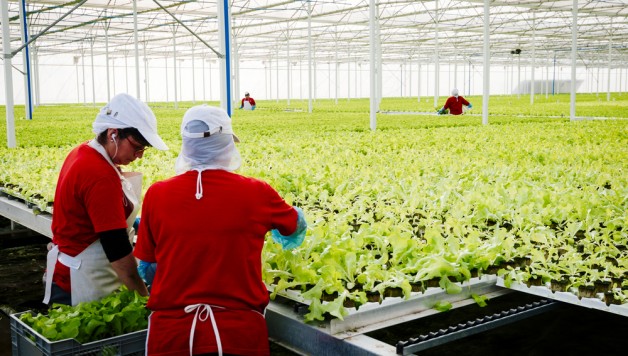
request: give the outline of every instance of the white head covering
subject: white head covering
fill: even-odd
[[[239,168],[241,164],[241,157],[234,143],[240,141],[233,131],[231,124],[231,119],[223,109],[204,105],[199,105],[188,109],[184,115],[181,126],[182,144],[181,151],[175,163],[175,170],[178,175],[191,170],[198,171],[196,198],[200,199],[202,195],[201,172],[210,169],[219,169],[233,171]]]
[[[93,132],[98,135],[102,132],[110,128],[136,128],[152,147],[161,150],[168,150],[167,146],[160,137],[157,132],[157,124],[155,115],[147,105],[139,100],[127,94],[122,93],[114,96],[108,104],[101,109],[93,124]]]
[[[459,96],[459,92],[458,89],[454,88],[451,93],[452,95],[453,96],[457,98]]]

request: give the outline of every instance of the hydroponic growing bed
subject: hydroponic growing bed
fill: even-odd
[[[627,257],[628,186],[625,161],[628,156],[628,119],[627,98],[617,95],[609,104],[592,96],[579,96],[581,112],[613,117],[607,120],[567,121],[568,96],[556,96],[529,107],[526,99],[496,98],[489,125],[482,126],[480,116],[379,115],[377,132],[368,129],[368,101],[358,99],[336,107],[331,101],[318,103],[313,114],[285,110],[285,104],[261,103],[255,112],[235,112],[234,127],[242,142],[238,146],[244,161],[239,173],[265,179],[291,203],[304,208],[310,228],[303,246],[287,253],[269,239],[264,248],[264,278],[274,295],[295,296],[307,302],[309,309],[303,320],[342,319],[352,310],[393,297],[409,298],[436,286],[449,295],[460,293],[464,282],[483,275],[499,276],[505,285],[568,283],[565,290],[580,298],[580,288],[602,282],[610,293],[593,295],[605,304],[625,305],[628,294]],[[45,211],[50,213],[55,181],[60,164],[73,145],[91,138],[91,122],[98,108],[63,106],[38,108],[34,121],[17,121],[19,148],[0,150],[3,169],[0,180],[3,192],[32,203],[34,212]],[[150,151],[130,168],[144,173],[144,187],[174,174],[174,160],[179,150],[178,126],[184,110],[154,105],[160,132],[171,148],[168,152]],[[400,109],[428,104],[392,99],[386,104]],[[446,311],[447,302],[433,306]],[[511,114],[518,108],[525,116]],[[296,109],[304,102],[291,104]]]

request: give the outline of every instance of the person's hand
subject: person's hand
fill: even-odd
[[[473,107],[471,103],[469,103],[468,108],[471,109]]]

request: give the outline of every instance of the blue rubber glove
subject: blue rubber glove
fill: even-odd
[[[137,232],[139,230],[139,226],[141,218],[140,217],[136,217],[135,221],[133,225],[134,230]]]
[[[137,269],[140,276],[148,286],[153,284],[153,280],[155,276],[157,263],[153,263],[147,262],[140,260]]]
[[[251,110],[255,110],[256,106],[254,104],[251,108]]]
[[[470,103],[469,102],[468,108],[471,109],[472,108],[472,104]]]
[[[271,235],[274,241],[281,244],[283,250],[289,250],[297,247],[301,245],[305,237],[307,228],[307,223],[304,217],[304,213],[301,209],[297,207],[293,207],[298,214],[297,221],[297,227],[294,233],[288,236],[283,235],[276,229],[271,230]]]

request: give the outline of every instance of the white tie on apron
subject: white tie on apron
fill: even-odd
[[[195,315],[193,321],[190,332],[189,344],[190,356],[194,355],[193,354],[193,349],[194,337],[197,319],[204,321],[206,320],[209,314],[211,321],[215,336],[218,350],[218,355],[222,356],[222,348],[221,341],[211,305],[205,304],[195,304],[184,307],[185,312],[188,313],[195,311]],[[224,309],[223,307],[217,306],[212,306],[216,308]]]
[[[43,303],[48,304],[51,296],[52,281],[57,260],[70,268],[72,305],[76,305],[81,302],[86,302],[99,299],[113,292],[122,285],[106,256],[99,239],[74,258],[61,252],[56,245],[48,252],[47,257],[46,287]],[[118,174],[121,180],[122,189],[126,198],[133,206],[133,210],[127,218],[127,234],[132,245],[135,234],[133,226],[140,207],[140,203],[142,176],[140,172],[126,172],[122,174],[113,163],[102,145],[94,139],[87,144],[100,153]]]

